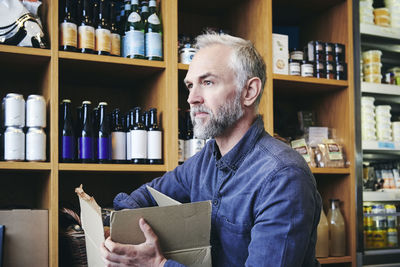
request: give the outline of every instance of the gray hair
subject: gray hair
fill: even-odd
[[[211,31],[205,33],[196,37],[196,48],[199,49],[218,44],[225,45],[233,49],[230,66],[235,73],[236,79],[237,89],[240,93],[249,79],[255,77],[261,78],[262,86],[261,91],[255,102],[257,107],[260,102],[266,80],[266,66],[264,60],[255,48],[251,41],[246,40],[226,34],[221,34]]]

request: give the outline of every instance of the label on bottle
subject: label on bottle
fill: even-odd
[[[95,43],[95,50],[98,51],[110,52],[111,50],[111,34],[110,30],[106,29],[96,29],[95,34],[96,34]]]
[[[204,146],[204,140],[200,139],[190,139],[185,141],[185,159],[188,159],[194,155],[198,152],[201,151]]]
[[[73,136],[62,136],[62,159],[70,160],[74,159],[74,156],[75,144]]]
[[[178,142],[178,162],[184,162],[185,158],[184,151],[185,153],[185,141],[183,139],[179,139]]]
[[[83,25],[85,26],[79,26],[78,29],[78,48],[80,49],[84,48],[93,50],[95,46],[95,31],[93,27],[91,26],[87,26]]]
[[[145,130],[131,130],[131,155],[132,159],[146,159],[147,157],[147,131]]]
[[[144,56],[144,33],[141,31],[135,30],[131,30],[127,32],[126,32],[124,37],[123,38],[123,57],[134,56]]]
[[[141,20],[141,19],[140,15],[136,12],[132,12],[127,19],[127,21],[131,23],[140,22]]]
[[[131,135],[129,130],[126,134],[126,158],[127,160],[131,160],[132,159],[131,148]]]
[[[109,137],[99,137],[97,142],[98,144],[97,149],[98,147],[98,159],[101,160],[110,160],[111,156],[110,149],[111,144],[110,140],[111,141]]]
[[[146,53],[146,57],[162,57],[162,37],[161,33],[151,32],[149,32],[145,34],[145,42],[146,50],[145,48]]]
[[[94,152],[93,145],[94,147],[93,138],[91,137],[79,137],[78,140],[78,158],[80,159],[89,160],[93,160],[94,156]]]
[[[160,23],[159,16],[158,18],[157,14],[154,13],[148,17],[148,23],[154,24],[155,25],[159,25]]]
[[[111,36],[111,55],[121,56],[121,40],[120,35],[116,33],[112,33]]]
[[[111,139],[112,147],[112,159],[115,160],[126,160],[127,155],[126,152],[127,147],[126,144],[127,139],[126,134],[125,132],[112,132],[111,136],[112,140]]]
[[[77,46],[77,25],[74,23],[68,22],[64,22],[60,24],[60,45],[63,46],[71,46],[76,48]]]
[[[147,158],[150,159],[161,159],[162,157],[162,132],[160,131],[148,131],[147,144],[148,153]]]

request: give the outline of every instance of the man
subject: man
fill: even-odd
[[[149,183],[152,187],[181,202],[194,202],[212,199],[211,230],[212,259],[214,266],[318,266],[315,256],[316,230],[319,220],[321,205],[320,197],[316,189],[315,181],[306,163],[299,154],[283,143],[273,138],[265,132],[262,120],[258,113],[258,106],[266,79],[265,64],[251,42],[235,37],[213,33],[208,33],[197,37],[197,45],[199,49],[192,61],[185,79],[185,84],[189,91],[188,103],[190,104],[195,137],[204,138],[213,137],[202,150],[176,169]],[[139,223],[147,241],[139,245],[124,245],[113,242],[108,238],[102,248],[103,257],[108,266],[182,266],[178,263],[165,259],[159,246],[157,237],[142,218]],[[115,209],[144,207],[156,205],[147,189],[143,186],[130,194],[120,193],[114,200]]]

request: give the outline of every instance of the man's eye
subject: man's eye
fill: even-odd
[[[192,84],[186,84],[187,89],[189,90],[194,86]]]
[[[203,84],[207,86],[211,85],[214,83],[212,81],[206,80],[204,82],[203,80]]]

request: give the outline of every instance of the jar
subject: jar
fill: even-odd
[[[295,47],[290,53],[290,59],[296,60],[302,62],[300,61],[304,60],[304,55],[303,51],[299,50],[298,51]]]
[[[326,78],[326,68],[325,63],[326,62],[317,60],[314,64],[314,77],[319,78]]]
[[[390,21],[390,17],[385,15],[381,15],[383,16],[375,16],[374,20],[375,24],[381,26],[385,27],[389,27],[391,25]]]
[[[345,45],[339,43],[335,43],[334,46],[334,52],[335,60],[338,61],[345,61]]]
[[[376,8],[373,11],[373,15],[374,13],[375,17],[380,16],[388,16],[388,17],[390,16],[389,11],[389,9],[387,8]]]
[[[289,75],[300,76],[301,74],[301,70],[300,61],[294,60],[291,58],[289,60]]]
[[[335,77],[335,73],[334,62],[332,61],[326,61],[326,78],[329,79],[334,79]]]
[[[181,49],[180,54],[180,63],[186,64],[190,64],[197,50],[193,48],[189,48],[185,47]]]
[[[313,77],[313,64],[312,64],[309,62],[305,60],[304,59],[301,65],[301,76],[306,77]]]
[[[325,43],[320,41],[315,41],[314,44],[314,49],[315,53],[319,53],[324,54],[325,50]]]
[[[332,43],[327,43],[329,42],[325,43],[325,60],[328,61],[333,61],[334,51],[334,44]]]
[[[377,74],[381,74],[381,70],[382,64],[380,63],[370,63],[368,64],[363,64],[363,71],[364,75]]]
[[[375,63],[381,63],[381,59],[382,53],[380,50],[370,50],[363,52],[362,55],[363,62],[364,64]]]
[[[381,75],[379,74],[369,74],[371,75],[366,75],[364,76],[364,80],[365,82],[376,83],[381,83]]]
[[[338,80],[346,80],[346,70],[347,66],[345,62],[336,61],[335,64],[335,71],[336,69],[335,75],[335,79]]]

